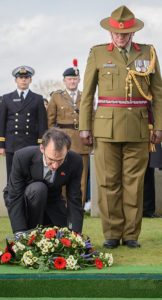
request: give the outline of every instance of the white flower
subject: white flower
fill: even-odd
[[[18,242],[17,241],[16,245],[19,250],[24,250],[25,248],[25,247],[22,243]]]
[[[37,262],[38,260],[38,258],[36,257],[34,257],[32,258],[33,262]]]
[[[0,252],[0,256],[2,256],[3,252],[1,250]]]
[[[12,245],[12,249],[15,253],[19,250],[17,246],[15,244],[13,247]]]
[[[77,260],[73,257],[75,256],[70,255],[66,260],[67,265],[66,263],[66,269],[71,270],[78,268],[77,264]]]

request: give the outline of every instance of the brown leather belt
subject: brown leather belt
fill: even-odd
[[[78,130],[79,126],[79,124],[57,124],[57,128],[58,127],[62,129],[71,129]]]

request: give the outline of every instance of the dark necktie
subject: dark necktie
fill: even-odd
[[[52,173],[52,170],[49,170],[46,174],[44,179],[49,183],[53,183],[54,179],[55,172],[53,171]]]
[[[127,64],[128,59],[127,52],[127,50],[125,48],[122,48],[121,51],[122,56],[124,59]]]
[[[24,100],[24,94],[23,90],[20,94],[21,101],[23,104]]]

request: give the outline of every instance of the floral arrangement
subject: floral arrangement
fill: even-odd
[[[6,263],[22,265],[28,268],[33,269],[38,269],[43,271],[47,271],[51,269],[56,270],[76,270],[94,266],[99,269],[106,267],[110,267],[113,263],[113,259],[112,254],[95,251],[91,244],[90,239],[74,232],[65,227],[64,228],[52,227],[46,227],[38,226],[37,228],[29,232],[21,234],[18,239],[13,239],[13,241],[7,241],[7,246],[4,252],[0,252],[0,261],[2,265]]]

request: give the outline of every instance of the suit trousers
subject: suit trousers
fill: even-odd
[[[56,199],[58,200],[53,199],[49,202],[49,198],[53,194],[49,192],[49,188],[47,184],[42,182],[34,182],[30,184],[26,187],[25,193],[26,215],[26,217],[28,226],[28,230],[34,228],[38,225],[52,225],[56,226],[63,227],[67,226],[67,218],[65,213],[65,209],[62,208],[63,201],[60,199]]]
[[[99,194],[98,199],[98,203],[100,211],[103,229],[103,232],[105,239],[122,239],[123,241],[130,240],[137,240],[141,229],[143,206],[143,190],[144,176],[148,161],[148,142],[129,142],[123,143],[119,142],[113,143],[100,141],[99,139],[96,139],[96,143],[94,151],[98,188]]]

